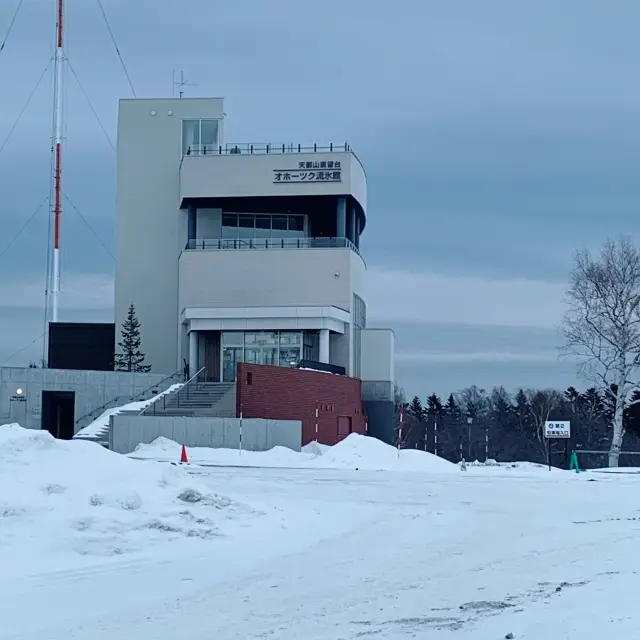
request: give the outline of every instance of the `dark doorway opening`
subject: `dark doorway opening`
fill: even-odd
[[[55,438],[69,440],[73,438],[75,431],[75,392],[63,391],[42,391],[42,415],[41,429],[49,431]]]

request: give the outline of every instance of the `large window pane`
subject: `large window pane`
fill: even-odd
[[[213,119],[201,120],[201,137],[200,142],[203,154],[210,154],[215,153],[218,146],[218,121]]]
[[[296,235],[303,235],[304,229],[304,217],[301,215],[289,215],[288,218],[288,228],[290,232],[297,232]]]
[[[301,332],[293,332],[281,331],[280,334],[280,345],[286,345],[297,346],[301,344]]]
[[[263,364],[273,366],[278,366],[278,347],[267,347],[262,350],[263,352]]]
[[[249,240],[253,240],[255,233],[255,219],[254,215],[250,214],[239,214],[238,218],[239,224],[239,229],[238,230],[240,239]]]
[[[245,362],[252,364],[263,364],[263,350],[259,348],[245,348]]]
[[[255,230],[256,246],[260,246],[264,247],[267,246],[267,240],[271,235],[271,216],[267,215],[255,215]]]
[[[273,229],[272,237],[281,238],[286,236],[286,232],[288,227],[288,223],[287,216],[283,215],[276,215],[272,217],[272,231]]]
[[[240,331],[226,331],[222,333],[222,342],[223,346],[237,346],[242,347],[244,339],[244,332]]]
[[[304,360],[319,361],[319,334],[316,332],[309,332],[305,331],[303,339],[303,356]]]
[[[199,154],[200,148],[200,120],[182,120],[182,151],[183,155],[195,155]]]
[[[238,235],[238,218],[237,214],[222,213],[222,237],[226,239],[237,239]]]
[[[256,338],[256,344],[264,346],[274,346],[278,344],[278,336],[277,332],[258,332],[255,334]]]

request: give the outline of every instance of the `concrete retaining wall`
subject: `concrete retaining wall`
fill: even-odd
[[[239,448],[240,418],[200,418],[157,416],[138,416],[116,415],[111,417],[110,442],[110,449],[121,454],[132,453],[140,443],[148,444],[161,436],[190,447],[228,448],[233,449]],[[302,421],[287,420],[245,419],[242,422],[242,433],[243,449],[251,451],[265,451],[277,446],[287,447],[295,451],[301,451]]]
[[[160,392],[181,379],[167,380],[167,374],[150,373],[111,372],[18,368],[4,367],[0,369],[0,424],[7,422],[19,422],[24,428],[41,429],[42,391],[75,391],[75,410],[76,432],[96,418],[104,409],[91,413],[105,403],[110,403],[107,408],[124,404],[154,385],[158,385]],[[25,400],[21,402],[12,401],[19,388]]]

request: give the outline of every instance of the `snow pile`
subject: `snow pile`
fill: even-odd
[[[304,446],[302,452],[296,452],[284,447],[275,447],[268,451],[260,452],[202,448],[198,447],[188,448],[189,461],[196,464],[222,466],[245,466],[249,467],[351,469],[385,471],[437,472],[455,470],[456,466],[444,459],[423,451],[401,450],[399,456],[397,449],[374,438],[357,434],[352,434],[333,447],[313,442]],[[150,444],[140,444],[130,456],[134,458],[175,461],[180,459],[181,445],[165,438],[159,438]]]
[[[152,404],[159,398],[163,396],[174,392],[180,389],[184,385],[180,384],[174,384],[161,393],[146,400],[132,402],[118,407],[114,407],[105,411],[96,419],[75,434],[74,438],[79,439],[88,438],[93,439],[105,437],[108,432],[109,428],[109,420],[112,415],[116,415],[125,411],[134,411],[141,412]]]
[[[313,441],[305,445],[301,449],[302,453],[309,454],[316,456],[322,455],[332,448],[330,446]]]
[[[211,539],[223,534],[225,525],[231,520],[257,516],[258,512],[207,489],[181,468],[164,464],[131,460],[88,442],[55,440],[47,431],[26,430],[15,424],[0,426],[0,566],[6,566],[17,552],[49,559],[54,554],[70,552],[86,556],[110,556],[145,550],[154,545],[182,538]]]
[[[456,470],[456,466],[444,459],[429,453],[417,450],[399,450],[374,438],[357,434],[351,434],[341,442],[332,447],[318,459],[313,466],[325,468],[351,469],[385,471],[403,471],[432,472],[451,471]]]

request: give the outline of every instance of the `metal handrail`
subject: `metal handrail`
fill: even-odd
[[[352,151],[350,145],[346,142],[338,144],[332,143],[321,145],[316,143],[306,146],[301,144],[289,143],[228,143],[224,145],[215,146],[206,144],[202,145],[190,145],[183,153],[183,157],[190,156],[223,155],[246,155],[269,154],[310,153],[348,153]]]
[[[181,369],[166,377],[153,385],[150,386],[137,394],[132,395],[121,395],[113,397],[109,401],[85,414],[76,420],[76,425],[86,418],[91,417],[97,412],[107,409],[112,404],[128,398],[130,402],[138,401],[136,400],[156,387],[161,385],[167,381],[183,374],[183,370]]]
[[[202,238],[189,240],[186,244],[185,250],[231,250],[254,249],[317,249],[348,248],[357,253],[360,251],[352,241],[344,237],[315,237],[281,238],[272,238],[238,239],[222,238]]]
[[[189,389],[191,384],[199,377],[202,372],[206,371],[206,366],[203,366],[193,376],[186,381],[176,393],[175,396],[177,399],[177,406],[180,407],[180,399],[181,395],[184,391]],[[154,407],[153,414],[151,415],[155,415],[155,406],[158,400],[142,410],[138,415],[146,415],[147,411]],[[166,393],[162,395],[163,406],[163,410],[167,409],[166,408],[166,399],[172,395]]]

